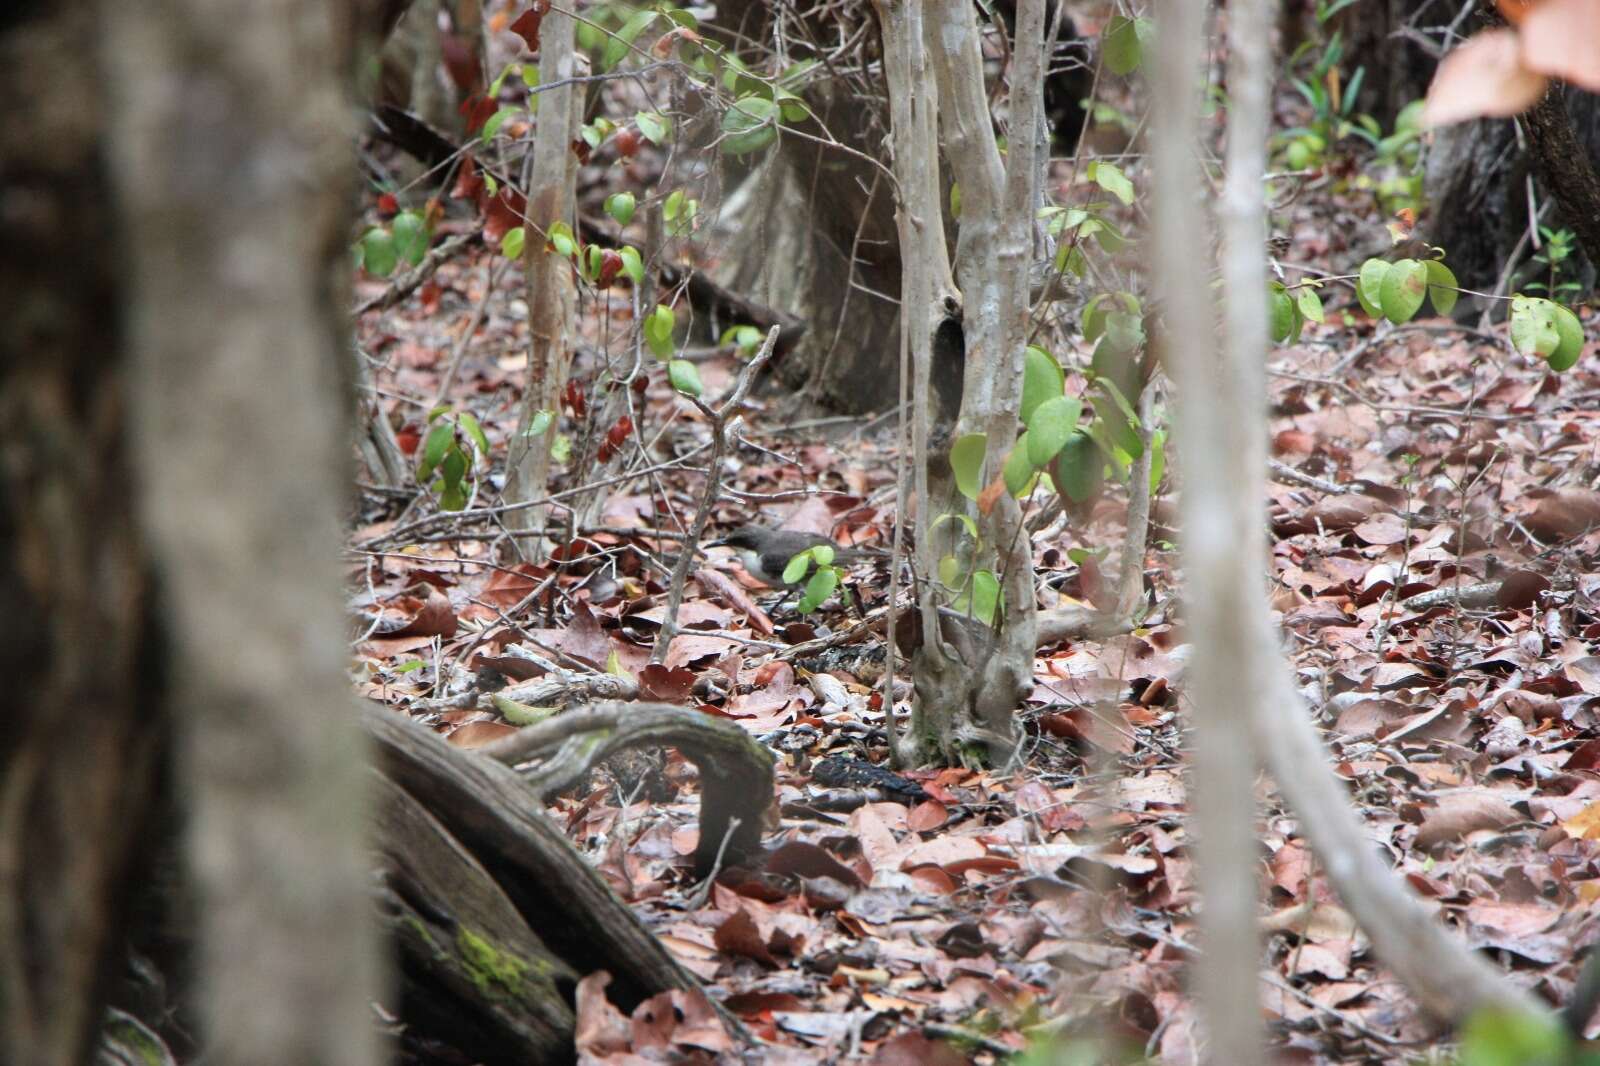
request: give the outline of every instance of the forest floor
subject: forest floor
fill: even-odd
[[[611,765],[556,801],[548,812],[677,957],[769,1047],[766,1062],[997,1062],[1048,1035],[1102,1034],[1132,1055],[1196,1062],[1195,1013],[1184,986],[1197,902],[1188,842],[1181,679],[1186,652],[1170,483],[1158,503],[1146,571],[1150,608],[1134,632],[1039,649],[1033,694],[1018,712],[1027,740],[1019,766],[984,772],[944,769],[822,787],[812,773],[829,756],[879,764],[885,758],[881,626],[815,657],[785,654],[795,642],[852,628],[857,616],[836,598],[804,620],[747,576],[726,549],[710,549],[691,578],[667,670],[646,678],[646,691],[737,722],[778,752],[778,819],[766,835],[805,875],[726,874],[705,894],[689,872],[699,802],[693,768],[675,755]],[[1581,953],[1600,936],[1600,571],[1600,360],[1591,341],[1577,367],[1559,377],[1511,351],[1499,326],[1482,333],[1440,318],[1373,327],[1346,286],[1327,286],[1327,322],[1272,353],[1271,596],[1295,670],[1374,846],[1447,925],[1545,999],[1565,1000]],[[406,627],[357,645],[363,695],[419,717],[462,748],[483,744],[514,729],[493,711],[437,704],[482,684],[543,673],[525,653],[576,672],[641,672],[660,624],[675,543],[649,534],[687,525],[704,482],[694,469],[708,427],[656,368],[640,409],[643,448],[625,459],[656,474],[605,487],[597,525],[566,545],[552,584],[549,561],[510,562],[492,524],[411,526],[436,500],[368,490],[351,531],[351,586],[361,607],[380,607]],[[1275,1048],[1290,1062],[1395,1061],[1429,1055],[1438,1032],[1376,961],[1266,777],[1261,778],[1262,995]],[[446,402],[480,419],[498,478],[516,421],[528,329],[519,269],[496,274],[492,249],[475,240],[405,302],[359,320],[381,408],[413,449],[460,336],[485,306]],[[727,461],[716,531],[754,520],[883,545],[893,529],[894,423],[880,419],[784,421],[785,397],[757,392],[745,412],[744,444]],[[1121,543],[1122,498],[1109,494],[1091,521],[1034,541],[1043,604],[1101,595],[1099,565],[1067,554]],[[631,326],[626,290],[585,294],[580,316],[589,343],[618,345]],[[1304,259],[1340,260],[1328,219],[1307,219],[1294,244]],[[738,364],[724,352],[698,363],[708,400],[729,389]],[[855,567],[850,582],[868,612],[885,601],[885,567]],[[1498,581],[1468,603],[1447,593]],[[566,468],[564,484],[584,484],[587,471]],[[576,371],[592,387],[592,357]],[[475,506],[495,498],[486,478]]]

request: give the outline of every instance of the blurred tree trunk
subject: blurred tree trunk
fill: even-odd
[[[122,948],[122,922],[167,746],[157,628],[151,624],[152,590],[124,441],[127,420],[125,327],[117,299],[125,270],[108,238],[113,222],[102,142],[104,107],[93,42],[99,32],[93,3],[30,4],[0,16],[0,100],[9,119],[0,124],[0,209],[7,237],[0,244],[0,625],[0,661],[8,687],[6,728],[0,732],[0,1062],[47,1066],[88,1061]]]
[[[136,462],[141,470],[143,520],[167,599],[173,710],[179,725],[179,780],[188,815],[186,854],[199,920],[196,990],[207,1061],[232,1064],[367,1063],[378,1057],[370,1004],[378,995],[378,963],[367,891],[365,745],[349,704],[339,558],[349,448],[345,287],[352,182],[347,133],[352,118],[345,88],[349,49],[336,21],[342,12],[318,0],[154,0],[136,5],[106,3],[100,37],[112,84],[112,157],[126,266]]]

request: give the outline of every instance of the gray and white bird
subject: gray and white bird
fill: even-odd
[[[824,535],[793,530],[771,529],[756,525],[745,525],[718,540],[708,542],[707,546],[726,546],[738,549],[740,562],[751,575],[774,588],[791,584],[783,580],[783,572],[793,557],[814,547],[826,545],[834,549],[834,565],[846,566],[865,559],[878,558],[882,553],[869,549],[843,547]]]

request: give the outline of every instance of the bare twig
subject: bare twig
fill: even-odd
[[[707,465],[706,483],[686,541],[673,570],[663,622],[651,655],[651,664],[662,663],[679,628],[677,619],[688,571],[718,495],[721,475],[721,458],[727,446],[729,424],[737,416],[751,384],[760,368],[773,355],[779,334],[779,327],[773,326],[755,357],[743,368],[730,395],[715,410],[699,400],[694,401],[709,420],[712,432],[711,456]]]

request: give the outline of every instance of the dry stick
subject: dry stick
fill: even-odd
[[[437,524],[450,523],[464,523],[482,520],[493,520],[505,514],[540,506],[599,488],[622,483],[665,470],[680,467],[700,453],[707,446],[699,446],[689,453],[664,462],[551,494],[538,499],[453,512],[444,512],[424,517],[355,545],[357,550],[367,550],[381,544],[405,538]]]
[[[742,369],[732,393],[714,410],[695,397],[693,401],[710,421],[712,432],[712,453],[707,466],[706,482],[698,509],[673,571],[663,623],[652,652],[650,664],[661,664],[665,659],[671,642],[679,630],[677,619],[689,568],[717,498],[721,475],[721,457],[726,448],[729,423],[737,415],[756,373],[774,352],[780,329],[773,325],[757,355]]]
[[[472,338],[485,316],[488,304],[498,282],[510,260],[496,256],[496,261],[489,271],[484,292],[468,321],[465,329],[456,342],[449,364],[430,405],[430,410],[438,407],[445,402]]]

